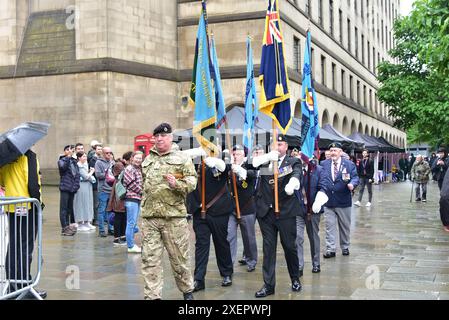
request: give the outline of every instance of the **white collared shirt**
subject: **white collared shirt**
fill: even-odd
[[[281,165],[284,160],[286,155],[285,155],[281,157],[280,157],[278,161],[278,167],[279,169]]]
[[[334,162],[332,159],[331,168],[332,180],[335,181],[336,177],[334,175]],[[341,156],[336,162],[337,162],[337,166],[339,172],[340,170],[342,160]]]

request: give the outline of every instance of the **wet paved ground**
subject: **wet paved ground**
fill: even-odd
[[[374,186],[373,207],[353,207],[351,256],[342,256],[339,250],[335,259],[321,259],[321,273],[313,274],[311,268],[308,239],[305,240],[306,264],[302,279],[303,289],[300,293],[293,293],[290,288],[290,282],[282,249],[278,246],[276,294],[265,299],[305,300],[310,299],[449,299],[449,233],[443,231],[439,217],[438,208],[439,193],[436,184],[429,183],[428,203],[409,203],[411,182]],[[59,193],[56,187],[45,187],[44,192],[45,200],[43,245],[44,249],[44,261],[42,277],[38,287],[48,291],[48,299],[74,300],[79,299],[143,299],[143,282],[140,272],[140,256],[126,253],[126,247],[112,247],[112,237],[99,238],[96,233],[79,233],[72,237],[61,237],[59,222]],[[220,286],[221,280],[217,268],[214,252],[212,247],[206,280],[206,290],[196,293],[195,299],[255,299],[254,294],[263,284],[261,268],[262,249],[260,232],[257,225],[259,261],[255,272],[247,273],[245,267],[236,265],[234,271],[233,286],[225,288]],[[166,253],[164,259],[164,299],[180,299],[183,295],[176,289]],[[322,218],[320,233],[324,249],[324,222]],[[194,236],[192,231],[191,257],[193,266]],[[79,272],[79,288],[73,278]],[[239,256],[242,251],[241,239],[239,239]],[[365,190],[363,205],[368,197]]]

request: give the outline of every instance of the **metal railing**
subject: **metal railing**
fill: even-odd
[[[41,204],[37,199],[27,198],[10,198],[0,197],[0,300],[9,299],[17,299],[30,298],[42,300],[35,288],[40,279],[42,262],[42,213]],[[33,258],[37,257],[33,262]]]

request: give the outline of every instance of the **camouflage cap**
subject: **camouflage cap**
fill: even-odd
[[[162,133],[172,133],[172,128],[170,124],[166,123],[162,123],[156,127],[153,131],[153,135],[159,134]]]

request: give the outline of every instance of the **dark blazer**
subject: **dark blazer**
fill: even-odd
[[[370,179],[373,179],[374,173],[374,164],[373,160],[367,158],[366,165],[365,167],[364,159],[362,159],[358,161],[357,170],[358,176]],[[365,170],[366,174],[364,172]]]
[[[444,226],[449,226],[449,175],[447,172],[443,180],[440,196],[441,194],[440,201],[440,215],[442,222]]]
[[[339,172],[334,182],[332,179],[333,161],[329,160],[322,162],[323,170],[323,174],[326,175],[330,182],[329,188],[326,193],[329,198],[329,200],[325,206],[325,207],[334,208],[336,207],[341,208],[352,207],[352,194],[346,185],[351,184],[355,187],[359,185],[359,180],[355,164],[349,160],[341,159],[341,165],[339,169]],[[346,182],[342,180],[342,172],[345,171],[350,175],[350,180]]]
[[[205,182],[206,200],[206,205],[210,203],[221,190],[225,187],[225,192],[220,197],[206,212],[206,214],[212,216],[229,215],[234,211],[235,203],[229,191],[228,185],[229,173],[231,166],[227,165],[224,172],[220,173],[216,169],[212,169],[206,166],[206,178]],[[195,214],[199,215],[201,211],[201,187],[202,183],[201,164],[198,168],[199,173],[197,186],[195,190],[187,196],[187,210],[189,214]]]
[[[303,216],[305,217],[307,210],[311,210],[317,194],[320,191],[326,193],[329,188],[332,182],[327,175],[324,175],[323,168],[321,165],[316,165],[311,168],[308,172],[304,172],[303,181],[302,185],[300,190],[295,191],[295,194],[303,208]],[[305,207],[303,193],[307,195],[310,190],[310,196],[308,196],[308,208]],[[323,209],[319,212],[322,213]]]
[[[256,206],[254,197],[255,189],[255,184],[257,176],[257,170],[250,164],[244,162],[241,167],[247,170],[247,176],[246,180],[240,180],[236,174],[237,188],[240,210],[242,217],[243,215],[254,214],[256,211]],[[230,187],[231,193],[234,197],[233,192],[234,194],[231,172],[230,175]]]
[[[290,196],[286,194],[285,187],[288,183],[291,177],[296,177],[301,183],[302,177],[302,165],[300,160],[296,158],[288,156],[285,157],[280,167],[279,171],[291,169],[291,173],[279,177],[278,182],[279,205],[280,213],[279,219],[291,218],[298,215],[298,200],[294,194]],[[260,174],[256,188],[256,199],[257,217],[261,218],[265,216],[270,210],[275,208],[274,201],[274,183],[271,183],[274,177],[272,168],[270,171],[268,164],[260,167]]]

